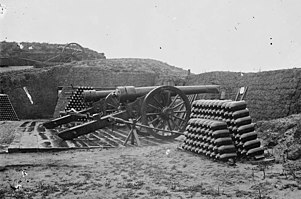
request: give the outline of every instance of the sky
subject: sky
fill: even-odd
[[[42,42],[66,44],[67,43],[76,42],[85,47],[104,53],[107,58],[146,58],[155,59],[183,69],[189,69],[194,73],[218,71],[253,72],[301,67],[301,0],[295,0],[149,0],[0,0],[0,41],[33,42]]]

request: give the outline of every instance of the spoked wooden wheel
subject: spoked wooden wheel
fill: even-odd
[[[62,50],[61,55],[65,62],[72,61],[79,61],[83,59],[86,55],[85,50],[82,46],[77,43],[73,43],[75,42],[66,44]]]
[[[172,139],[177,137],[180,135],[179,132],[183,132],[189,119],[191,111],[191,107],[188,99],[186,95],[182,91],[175,87],[169,86],[162,86],[154,89],[147,94],[142,104],[141,110],[142,120],[142,124],[152,127],[154,129],[148,129],[148,133],[152,135],[157,138],[164,139]]]
[[[105,102],[104,115],[106,115],[111,114],[117,112],[119,110],[120,102],[119,98],[113,93],[111,93],[105,98]]]

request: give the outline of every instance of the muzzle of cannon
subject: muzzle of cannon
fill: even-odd
[[[179,86],[175,87],[171,86],[145,87],[134,87],[132,86],[118,87],[114,90],[103,90],[101,91],[91,90],[83,92],[83,98],[87,101],[93,102],[93,108],[89,110],[84,110],[79,113],[82,115],[88,113],[100,112],[91,117],[91,121],[59,132],[58,136],[64,139],[72,139],[81,135],[87,134],[96,130],[110,125],[110,120],[112,117],[124,120],[134,119],[141,128],[139,131],[145,131],[149,134],[161,139],[171,139],[180,136],[179,132],[183,132],[185,129],[191,113],[191,103],[186,95],[212,93],[219,93],[219,85],[201,85],[199,86]],[[74,119],[76,116],[73,114],[60,118],[56,119],[52,121],[44,123],[45,128],[52,128]],[[144,127],[148,125],[148,129]]]

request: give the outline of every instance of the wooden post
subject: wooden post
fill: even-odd
[[[131,144],[134,145],[135,143],[135,139],[138,147],[139,146],[141,145],[137,132],[136,127],[136,121],[131,119],[128,120],[132,123],[130,124],[131,128],[130,133],[128,135],[123,145],[125,146],[129,140],[130,138],[131,140]]]

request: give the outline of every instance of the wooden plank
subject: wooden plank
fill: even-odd
[[[130,131],[128,128],[127,133],[122,133],[118,132],[118,129],[115,129],[113,132],[110,128],[110,130],[106,129],[101,129],[104,131],[115,137],[119,138],[121,140],[125,140],[127,136]]]
[[[98,131],[100,130],[96,130],[94,135],[99,138],[99,139],[104,140],[109,144],[110,144],[110,145],[115,147],[120,146],[120,144],[116,142],[116,141],[109,137],[105,135],[103,134],[105,133]]]
[[[125,130],[126,129],[118,129],[114,130],[116,131],[120,134],[126,137],[127,137],[128,133],[129,133],[129,129]]]
[[[45,132],[46,131],[42,132],[39,128],[38,130],[38,126],[41,124],[37,124],[35,129],[34,129],[37,136],[37,148],[39,149],[52,148],[51,142]]]
[[[56,143],[56,139],[51,138],[52,132],[51,132],[47,129],[46,128],[43,132],[40,128],[40,123],[37,123],[34,131],[37,135],[38,149],[41,150],[47,150],[51,149],[55,147],[57,147],[58,144],[54,144],[55,141]]]
[[[20,150],[24,151],[25,152],[30,152],[37,151],[38,149],[38,139],[37,134],[36,134],[33,132],[29,132],[25,131],[22,136],[20,142]]]
[[[15,136],[13,141],[12,142],[8,147],[8,152],[10,153],[15,152],[19,152],[20,146],[21,137],[23,136],[23,133],[20,128],[17,128],[14,132]]]
[[[44,150],[56,150],[79,149],[99,148],[116,147],[121,147],[123,144],[130,131],[127,127],[120,127],[114,128],[114,132],[111,128],[107,127],[88,134],[80,137],[73,140],[63,140],[57,136],[57,131],[43,128],[41,121],[27,121],[22,124],[19,128],[15,130],[15,139],[8,148],[8,152],[34,152]],[[168,143],[175,141],[173,140],[171,141],[158,139],[151,136],[139,136],[140,144],[141,146],[156,145]],[[134,146],[130,144],[126,146]]]
[[[72,140],[65,140],[65,141],[69,148],[77,148],[74,141]]]
[[[108,132],[101,129],[97,130],[102,133],[103,133],[104,136],[106,136],[106,138],[116,142],[117,143],[121,145],[123,145],[123,144],[125,140],[123,139],[121,139],[111,134],[111,132]]]
[[[99,146],[96,142],[95,144],[95,140],[90,138],[89,139],[89,135],[83,135],[82,137],[81,135],[79,139],[83,141],[88,147],[92,147]]]
[[[112,145],[108,143],[106,139],[99,137],[98,137],[96,132],[92,132],[94,133],[91,133],[91,137],[92,135],[95,139],[95,142],[98,143],[99,146],[108,147],[117,147],[114,145]]]
[[[173,140],[164,140],[156,138],[152,136],[140,136],[141,139],[146,140],[150,142],[155,143],[157,145],[161,144],[165,144],[170,143],[175,141]],[[119,133],[123,134],[128,133],[123,129],[117,129],[116,131],[120,132]]]
[[[80,148],[85,148],[89,146],[81,140],[74,139],[75,143],[78,145],[79,145]]]

